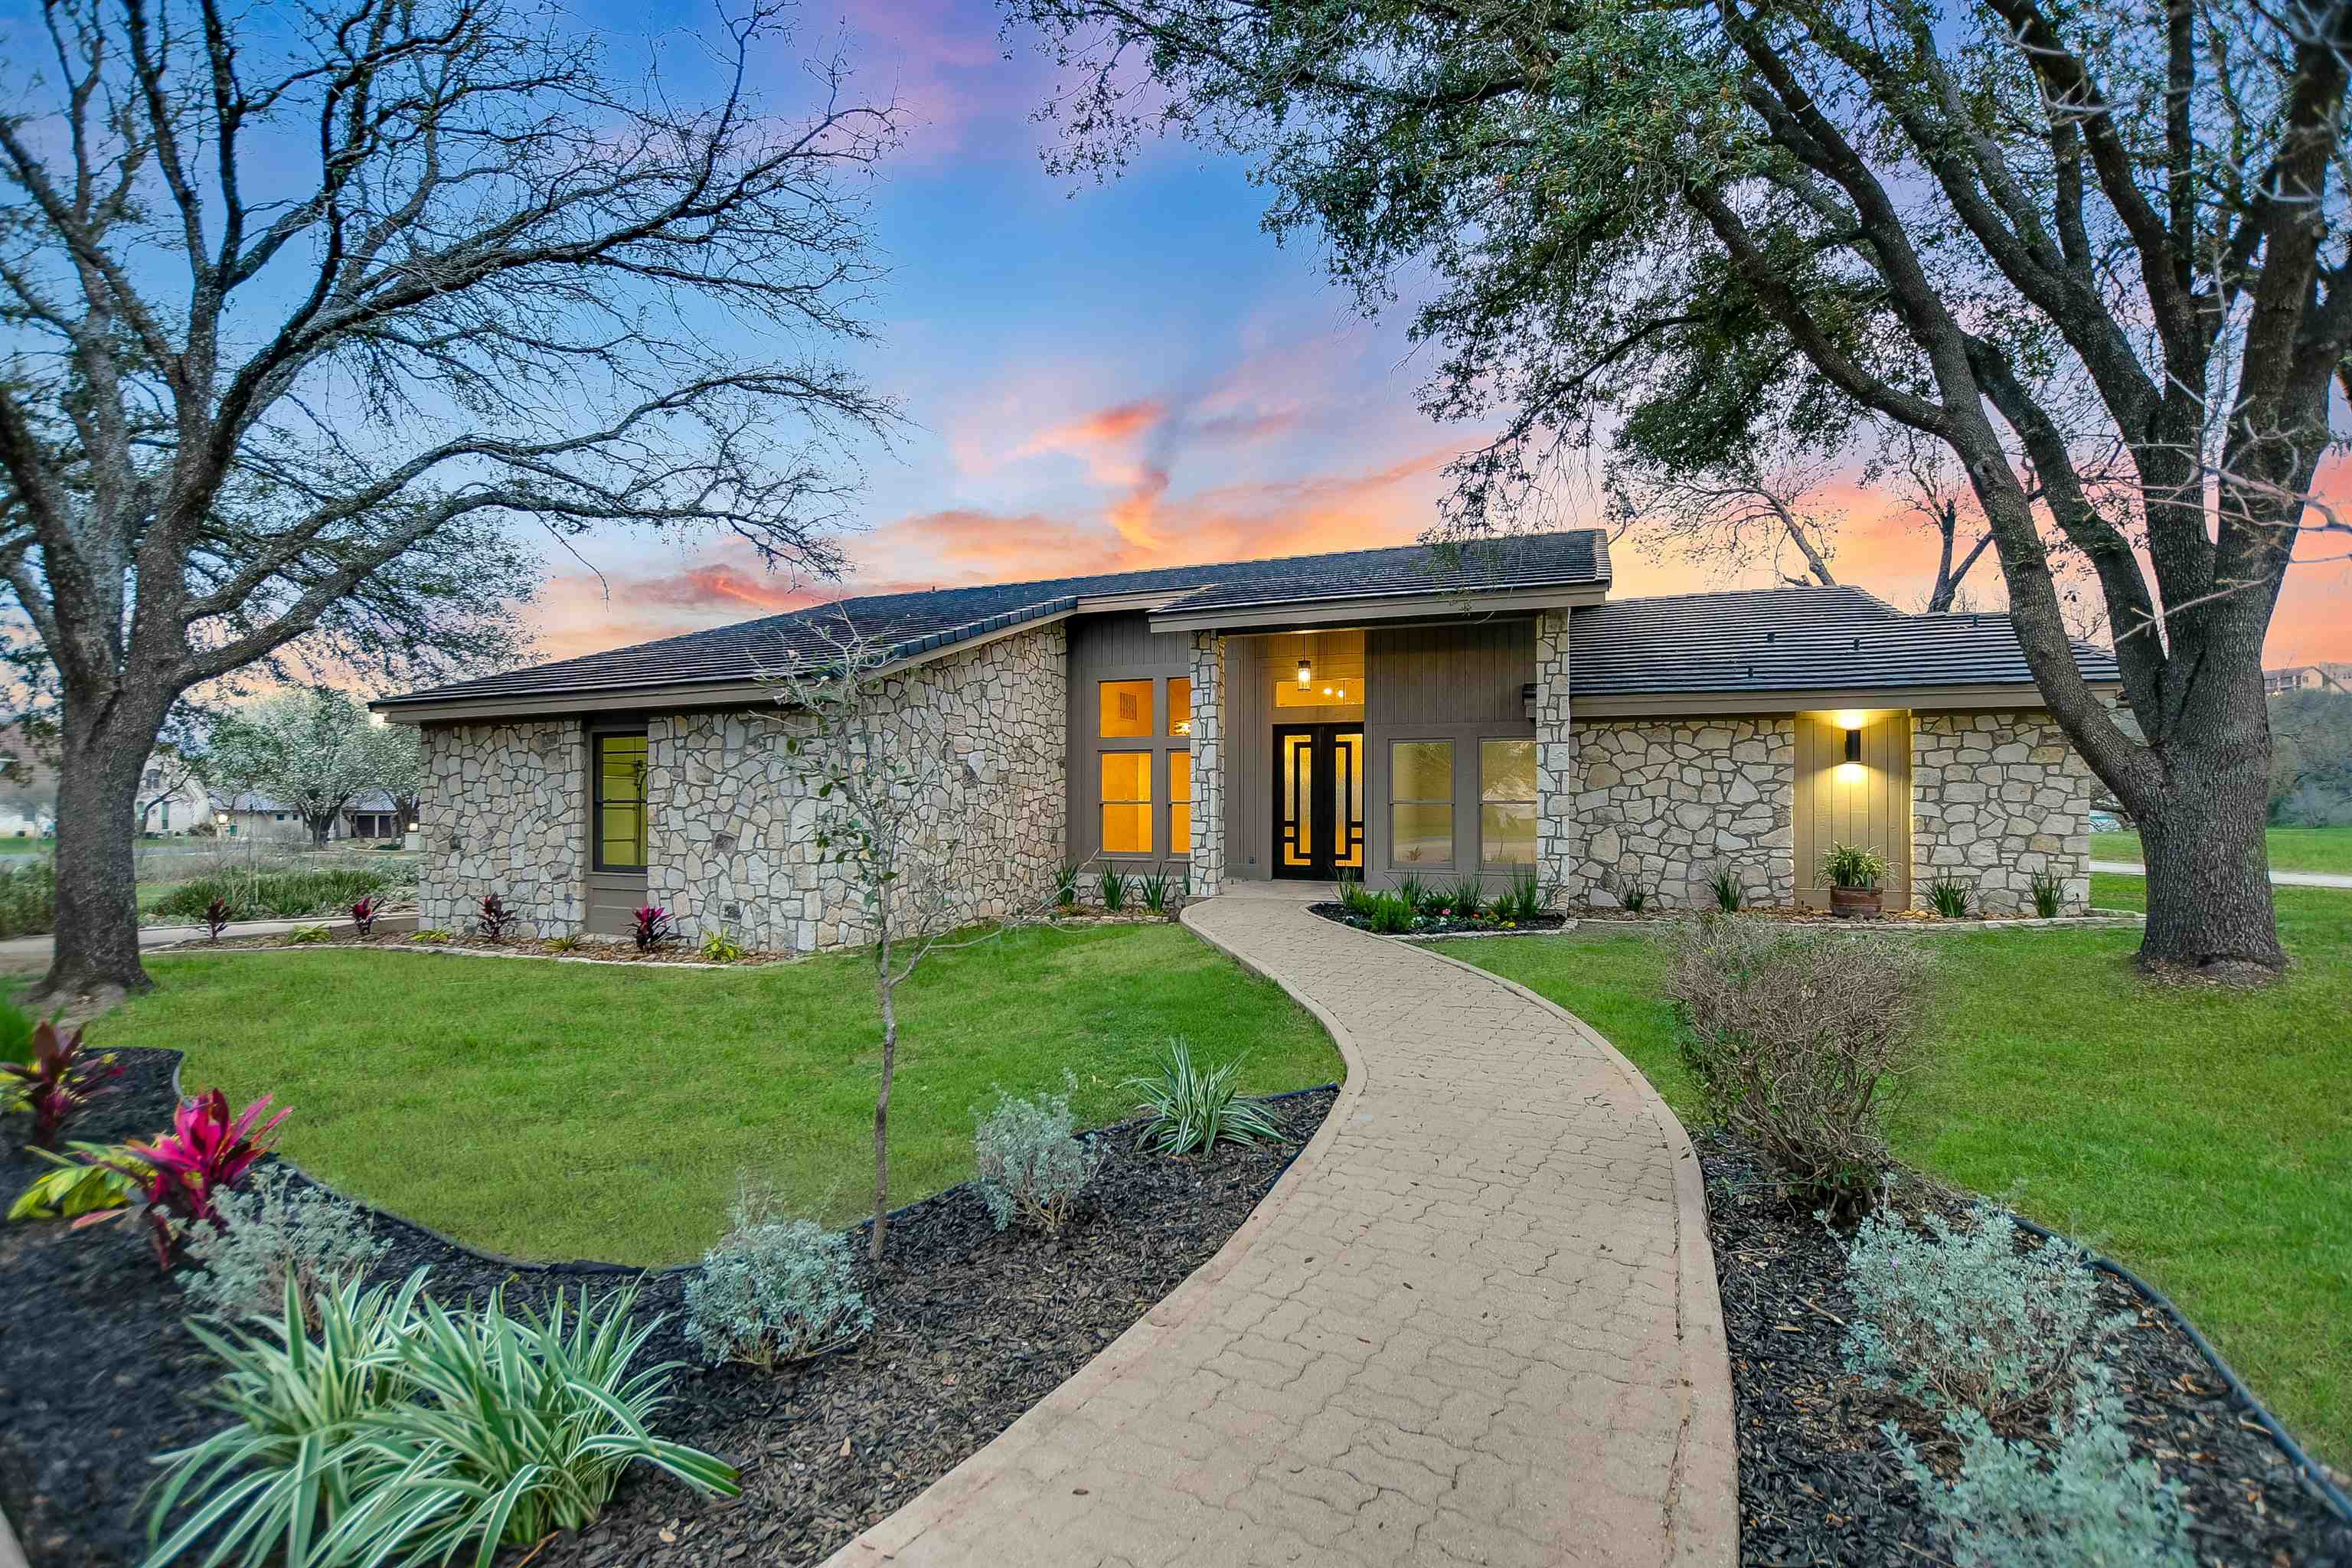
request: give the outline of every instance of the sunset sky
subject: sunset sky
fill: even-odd
[[[877,387],[902,398],[911,422],[895,454],[877,454],[856,511],[852,584],[815,586],[764,573],[748,553],[702,540],[664,544],[609,532],[583,542],[586,565],[561,555],[535,616],[542,654],[559,658],[724,622],[849,591],[995,581],[1410,542],[1433,521],[1446,459],[1478,438],[1476,428],[1433,425],[1414,405],[1433,360],[1405,342],[1402,315],[1369,321],[1325,279],[1312,247],[1280,248],[1257,228],[1264,200],[1236,163],[1172,142],[1151,147],[1124,178],[1102,185],[1050,177],[1037,153],[1049,130],[1032,121],[1052,76],[1024,40],[1001,40],[992,6],[950,0],[891,0],[854,9],[845,39],[867,91],[895,95],[909,110],[910,136],[878,187],[874,226],[888,274],[867,311],[879,337],[851,356]],[[1900,498],[1844,487],[1839,576],[1912,604],[1933,574],[1928,542],[1902,524]],[[2352,658],[2352,565],[2298,567],[2272,633],[2272,663]],[[1615,593],[1629,596],[1726,584],[1719,579],[1620,547]],[[1979,566],[1984,591],[1999,586],[1989,562]]]

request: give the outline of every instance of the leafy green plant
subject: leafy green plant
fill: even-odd
[[[270,1165],[255,1173],[247,1189],[219,1194],[211,1219],[190,1227],[184,1244],[188,1268],[180,1278],[184,1294],[202,1310],[229,1317],[263,1312],[283,1299],[290,1283],[304,1307],[363,1275],[388,1251],[389,1242],[375,1236],[359,1206],[297,1179],[282,1166]]]
[[[0,1062],[22,1062],[27,1060],[32,1053],[34,1037],[40,1021],[36,1015],[16,1005],[4,996],[0,996]]]
[[[1446,905],[1454,918],[1474,921],[1486,910],[1486,901],[1482,883],[1476,876],[1465,876],[1456,879],[1446,894]]]
[[[453,940],[454,932],[447,928],[421,928],[410,936],[411,942],[428,944],[446,944]]]
[[[1949,919],[1964,919],[1969,913],[1969,889],[1967,884],[1948,874],[1940,874],[1928,884],[1927,891],[1931,906],[1940,917]]]
[[[1103,908],[1108,911],[1117,912],[1124,909],[1132,889],[1133,879],[1130,874],[1123,872],[1114,866],[1106,866],[1099,876],[1099,891]]]
[[[1886,863],[1883,856],[1870,847],[1834,844],[1820,856],[1820,871],[1837,888],[1866,890],[1875,889],[1887,872]]]
[[[29,1151],[57,1166],[35,1179],[15,1201],[6,1215],[10,1221],[35,1219],[93,1220],[109,1217],[130,1204],[140,1193],[140,1184],[120,1167],[129,1152],[127,1146],[68,1142],[66,1155],[37,1148]]]
[[[719,963],[733,963],[746,957],[746,949],[722,929],[715,929],[705,936],[698,950],[701,957],[708,962]]]
[[[708,1253],[685,1289],[688,1332],[713,1365],[732,1360],[766,1369],[819,1354],[859,1339],[871,1330],[875,1315],[856,1280],[853,1252],[845,1237],[804,1218],[783,1218],[771,1195],[747,1188],[731,1206],[729,1231]]]
[[[1235,1083],[1243,1062],[1238,1057],[1204,1072],[1194,1064],[1188,1041],[1175,1037],[1163,1047],[1156,1074],[1129,1079],[1124,1085],[1139,1092],[1139,1108],[1149,1119],[1140,1139],[1145,1145],[1165,1154],[1179,1155],[1209,1151],[1221,1142],[1249,1147],[1281,1138],[1282,1130],[1260,1102],[1239,1096]]]
[[[1368,917],[1377,896],[1360,880],[1349,880],[1338,884],[1338,900],[1344,913],[1356,918]]]
[[[1370,930],[1378,934],[1402,934],[1412,931],[1416,917],[1414,909],[1397,894],[1382,892],[1373,895],[1365,915]]]
[[[1548,913],[1557,899],[1557,889],[1547,886],[1533,867],[1521,867],[1513,872],[1509,887],[1496,900],[1496,910],[1499,917],[1524,924],[1534,921]]]
[[[1078,901],[1080,879],[1084,869],[1083,862],[1067,862],[1056,871],[1054,898],[1056,907],[1065,910],[1074,908]]]
[[[394,874],[385,868],[370,866],[281,868],[235,868],[183,881],[158,900],[151,910],[160,919],[193,921],[205,921],[216,901],[228,920],[289,919],[344,911],[362,898],[382,893],[394,884]]]
[[[56,880],[54,862],[48,856],[40,855],[0,860],[0,939],[52,931],[55,928]]]
[[[1417,874],[1409,873],[1400,878],[1396,894],[1414,913],[1433,914],[1435,907],[1443,902],[1443,895]]]
[[[2033,875],[2029,884],[2031,896],[2038,917],[2043,919],[2056,919],[2062,912],[2066,888],[2062,878],[2051,873],[2042,872]]]
[[[1068,1090],[1076,1088],[1075,1074],[1066,1074],[1066,1090],[1061,1095],[1024,1100],[998,1088],[995,1104],[986,1114],[975,1113],[974,1187],[988,1207],[996,1228],[1001,1232],[1016,1217],[1043,1231],[1057,1231],[1073,1212],[1077,1198],[1106,1157],[1105,1150],[1074,1135]]]
[[[1150,872],[1138,878],[1138,890],[1144,908],[1150,912],[1158,914],[1166,912],[1171,886],[1171,879],[1164,868],[1156,868]]]
[[[1616,895],[1620,904],[1628,913],[1642,914],[1645,910],[1649,895],[1647,889],[1640,884],[1629,882],[1619,889]]]
[[[84,1046],[81,1027],[68,1035],[59,1032],[54,1019],[40,1023],[26,1035],[21,1058],[0,1060],[0,1110],[27,1112],[35,1120],[29,1144],[37,1149],[55,1149],[64,1130],[95,1101],[112,1090],[124,1070],[112,1054],[92,1051]]]
[[[285,932],[280,942],[286,945],[310,945],[329,942],[331,939],[331,929],[324,922],[296,927]]]
[[[578,932],[568,932],[548,938],[544,943],[548,951],[558,953],[568,953],[579,952],[586,946],[586,939]]]
[[[1949,1546],[1955,1568],[2195,1568],[2179,1486],[2164,1480],[2154,1461],[2133,1455],[2124,1406],[2103,1369],[2094,1369],[2053,1412],[2047,1443],[2003,1440],[1981,1414],[1964,1407],[1954,1411],[1945,1425],[1963,1448],[1957,1474],[1948,1480],[1930,1468],[1895,1422],[1881,1427]]]
[[[1736,869],[1725,865],[1715,871],[1710,880],[1710,889],[1719,912],[1727,914],[1737,913],[1743,906],[1745,900],[1745,889]]]

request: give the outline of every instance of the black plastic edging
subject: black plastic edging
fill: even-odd
[[[2352,1500],[2329,1479],[2321,1466],[2311,1458],[2256,1397],[2210,1342],[2164,1293],[2126,1268],[2021,1215],[2011,1215],[2017,1225],[2029,1233],[2084,1250],[2093,1268],[2121,1280],[2158,1309],[2184,1332],[2240,1402],[2248,1407],[2301,1479],[2338,1519],[2352,1525]]]

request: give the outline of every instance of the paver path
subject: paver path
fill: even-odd
[[[1349,1062],[1348,1086],[1315,1141],[1231,1243],[1150,1315],[990,1446],[835,1556],[832,1564],[1037,1565],[1730,1563],[1737,1548],[1731,1392],[1698,1170],[1684,1133],[1642,1078],[1576,1019],[1495,976],[1311,916],[1291,889],[1246,885],[1185,910],[1187,925],[1291,990],[1330,1027]]]

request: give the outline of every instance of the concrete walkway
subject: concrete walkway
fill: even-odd
[[[45,934],[0,941],[0,973],[47,971],[52,958],[53,940]],[[338,932],[351,928],[350,919],[317,916],[303,920],[271,920],[235,922],[223,929],[224,938],[282,934],[307,926],[325,924]],[[208,930],[202,925],[147,925],[140,928],[140,947],[143,951],[205,938]],[[415,916],[412,913],[379,916],[377,930],[387,931],[415,931]]]
[[[2275,886],[2312,887],[2352,890],[2352,875],[2278,870],[2274,869],[2269,872],[2270,882]],[[2139,863],[2094,859],[2089,863],[2092,872],[2140,877],[2146,876],[2146,867]]]
[[[839,1568],[890,1563],[978,1568],[1262,1564],[1717,1564],[1735,1561],[1738,1537],[1731,1393],[1699,1171],[1685,1137],[1653,1090],[1604,1041],[1562,1010],[1482,971],[1310,916],[1297,888],[1245,884],[1184,911],[1194,931],[1282,984],[1327,1024],[1348,1060],[1349,1079],[1329,1118],[1285,1178],[1217,1257],[1004,1435],[830,1560]]]

